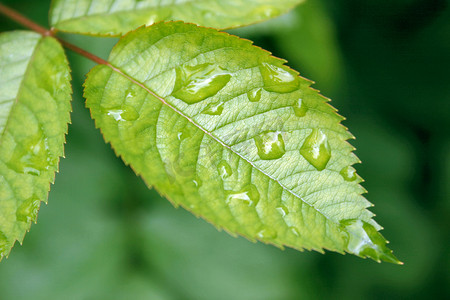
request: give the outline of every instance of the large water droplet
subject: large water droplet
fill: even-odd
[[[364,221],[356,219],[341,220],[342,233],[346,244],[347,252],[363,257],[369,257],[377,261],[381,260],[394,263],[400,263],[392,253],[392,251],[386,247],[386,241],[380,233],[370,224]]]
[[[295,103],[293,107],[295,115],[299,117],[301,117],[305,116],[307,111],[308,111],[308,107],[307,106],[301,98],[299,98]]]
[[[281,132],[273,132],[269,131],[262,134],[254,138],[255,142],[258,152],[259,157],[264,160],[271,160],[281,158],[285,153],[285,144]]]
[[[227,194],[226,203],[230,205],[238,204],[238,205],[243,203],[244,204],[248,206],[255,207],[259,201],[260,197],[260,195],[255,185],[251,184],[249,184],[241,190],[237,192],[233,191],[227,191]]]
[[[220,101],[219,102],[213,103],[208,104],[204,110],[203,109],[202,113],[212,115],[220,115],[223,111],[224,107],[224,102]]]
[[[131,106],[125,105],[118,109],[112,109],[108,110],[107,114],[108,116],[112,116],[116,121],[133,121],[139,118],[139,113]]]
[[[0,259],[1,259],[5,256],[9,249],[8,248],[8,240],[5,234],[1,231],[0,232]]]
[[[249,100],[249,101],[254,102],[258,102],[261,98],[262,90],[259,88],[258,88],[251,91],[247,92],[247,96]]]
[[[257,237],[262,240],[272,240],[276,238],[277,236],[277,232],[274,230],[270,228],[264,228],[257,233]]]
[[[219,164],[217,168],[219,174],[222,179],[224,179],[229,178],[232,174],[233,173],[231,167],[226,161],[222,160]]]
[[[20,205],[16,211],[16,220],[18,221],[30,223],[28,222],[36,222],[37,216],[39,210],[40,204],[40,200],[36,197],[35,196],[26,200]]]
[[[283,205],[281,205],[276,208],[276,209],[281,216],[284,217],[288,214],[289,214],[289,211],[287,207]]]
[[[312,165],[319,171],[323,170],[326,166],[331,157],[331,149],[328,142],[327,136],[319,129],[314,129],[310,135],[306,139],[300,150],[301,155]]]
[[[231,76],[226,70],[219,66],[210,63],[200,64],[201,65],[192,66],[184,65],[176,69],[176,80],[173,92],[172,93],[173,96],[180,99],[189,104],[193,104],[212,96],[216,94],[228,83],[231,78]]]
[[[356,170],[351,166],[346,166],[348,167],[344,167],[340,172],[341,176],[347,181],[353,181],[357,178],[356,174]]]
[[[49,155],[48,150],[48,142],[40,130],[36,135],[27,138],[27,140],[19,144],[17,144],[13,154],[10,160],[7,164],[9,168],[19,173],[29,174],[39,176],[41,172],[49,169],[50,166],[55,164],[56,160]]]
[[[300,81],[299,77],[295,74],[281,67],[266,63],[262,63],[260,67],[260,71],[264,82],[264,89],[269,92],[286,93],[294,91],[298,88]]]

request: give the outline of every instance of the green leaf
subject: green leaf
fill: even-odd
[[[67,125],[70,120],[70,77],[68,64],[61,46],[54,38],[48,37],[43,38],[39,34],[25,31],[6,32],[0,35],[0,157],[0,259],[8,255],[16,240],[22,243],[25,233],[30,230],[31,222],[35,222],[41,201],[46,202],[49,189],[58,167],[59,157],[63,155],[63,147],[67,130]]]
[[[283,14],[305,0],[184,0],[178,1],[166,0],[60,0],[54,0],[52,4],[50,15],[51,26],[62,31],[76,33],[98,35],[111,35],[118,36],[143,25],[150,25],[158,21],[181,20],[187,22],[192,22],[204,26],[218,28],[232,28],[257,23]]]
[[[342,119],[320,94],[310,87],[311,82],[301,77],[267,52],[254,46],[250,42],[218,31],[180,22],[169,22],[141,28],[124,36],[114,48],[109,59],[111,65],[96,66],[88,75],[85,85],[85,96],[93,118],[112,147],[134,171],[175,205],[179,205],[228,232],[281,247],[286,246],[301,249],[345,251],[377,260],[399,262],[385,246],[386,241],[377,231],[381,228],[372,218],[373,214],[365,209],[371,205],[361,194],[366,191],[359,185],[361,179],[350,165],[360,162],[352,152],[354,148],[345,141],[353,136],[339,123]]]

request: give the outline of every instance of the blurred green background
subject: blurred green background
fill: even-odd
[[[335,299],[450,299],[450,24],[450,1],[440,0],[356,1],[309,0],[291,13],[266,23],[230,31],[235,34],[254,40],[256,44],[287,60],[289,65],[317,83],[313,86],[322,91],[348,120],[343,122],[357,138],[353,143],[363,164],[355,166],[366,182],[367,198],[375,204],[376,220],[386,228],[382,232],[391,242],[390,246],[405,265],[380,264],[348,255],[282,250],[259,243],[254,244],[242,238],[234,238],[180,209],[176,209],[150,189],[116,158],[109,145],[105,144],[84,106],[81,86],[87,72],[94,64],[68,51],[74,86],[73,112],[66,148],[66,158],[61,160],[60,171],[50,193],[48,206],[42,205],[37,225],[33,225],[22,246],[16,245],[9,258],[0,263],[0,299]],[[47,25],[48,1],[12,0],[2,2],[22,12],[40,24]],[[105,58],[116,40],[66,35],[68,40]],[[21,28],[1,16],[0,31]]]

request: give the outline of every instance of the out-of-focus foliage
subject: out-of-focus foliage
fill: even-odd
[[[323,12],[334,33],[334,44],[341,59],[339,70],[345,80],[339,88],[323,84],[320,77],[307,68],[308,64],[288,55],[289,51],[300,52],[301,48],[288,50],[289,45],[275,43],[276,33],[260,26],[252,38],[257,44],[289,60],[288,64],[319,83],[315,85],[333,99],[334,103],[349,120],[343,122],[359,138],[353,142],[364,164],[355,166],[359,174],[366,179],[364,187],[369,190],[368,199],[375,204],[374,211],[398,256],[405,262],[404,266],[378,264],[347,255],[284,251],[219,233],[204,221],[195,219],[182,209],[174,211],[168,202],[147,189],[115,156],[93,125],[81,97],[81,89],[75,90],[73,123],[70,127],[66,155],[49,198],[51,205],[41,207],[39,222],[27,236],[25,245],[17,248],[0,267],[0,299],[77,299],[90,298],[127,299],[131,295],[136,299],[315,299],[346,298],[354,299],[423,298],[446,299],[450,294],[450,261],[448,256],[450,196],[450,107],[450,92],[447,81],[450,64],[450,46],[446,38],[450,32],[450,14],[447,2],[441,1],[323,1]],[[34,19],[45,14],[49,4],[44,1],[4,1]],[[93,65],[85,59],[69,54],[75,86],[81,87],[82,77]],[[112,43],[75,37],[74,41],[106,58]],[[302,35],[295,32],[290,22],[297,19],[289,14],[280,25],[293,30],[292,39],[302,39]],[[2,30],[18,28],[2,19],[0,23]]]

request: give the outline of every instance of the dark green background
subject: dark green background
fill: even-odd
[[[348,255],[282,250],[259,243],[254,244],[242,238],[233,238],[181,209],[176,209],[144,185],[114,154],[109,145],[105,144],[84,106],[81,87],[85,74],[94,64],[69,52],[74,90],[72,122],[67,139],[66,158],[61,160],[60,171],[50,193],[48,206],[42,205],[37,226],[33,225],[22,246],[16,245],[9,258],[0,263],[0,299],[331,299],[423,299],[449,299],[450,295],[450,83],[450,2],[437,0],[357,1],[310,0],[291,13],[270,22],[232,31],[236,34],[254,40],[256,44],[289,61],[288,65],[300,71],[302,75],[316,81],[316,86],[348,120],[343,122],[357,138],[353,143],[363,164],[355,166],[365,180],[364,186],[369,192],[368,199],[375,204],[376,220],[386,228],[382,232],[391,242],[390,246],[405,265],[380,264]],[[2,1],[45,26],[50,1]],[[116,40],[66,35],[68,40],[105,58]],[[0,16],[0,31],[21,28]]]

